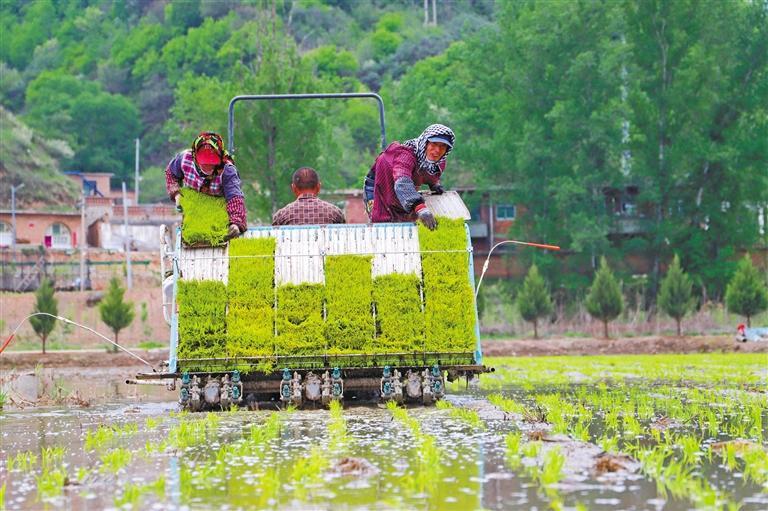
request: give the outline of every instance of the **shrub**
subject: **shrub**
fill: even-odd
[[[376,308],[376,326],[377,336],[375,344],[375,352],[395,353],[413,351],[424,351],[424,316],[422,312],[419,288],[420,280],[416,275],[408,274],[389,274],[376,277],[373,282],[373,297]]]
[[[182,359],[189,358],[209,358],[225,356],[226,323],[226,286],[220,281],[191,281],[181,280],[178,284],[178,318],[179,330],[178,357]]]
[[[188,245],[203,245],[218,246],[224,244],[228,228],[229,220],[226,208],[226,203],[223,197],[216,197],[201,193],[189,188],[181,188],[181,205],[184,212],[182,224],[182,238]]]
[[[330,353],[357,353],[370,351],[373,346],[373,337],[375,328],[371,311],[372,297],[371,257],[346,255],[344,256],[326,256],[325,261],[326,303],[327,313],[325,333]]]
[[[434,352],[447,351],[473,351],[476,342],[475,325],[474,293],[469,282],[469,254],[466,247],[467,237],[466,228],[462,219],[450,219],[440,217],[438,221],[438,228],[432,231],[419,224],[419,241],[422,254],[422,266],[424,282],[425,316],[425,350]]]
[[[325,353],[326,343],[324,336],[323,311],[324,286],[316,284],[303,284],[301,285],[288,285],[279,287],[277,291],[277,301],[275,351],[279,355],[311,355]]]
[[[118,277],[111,277],[109,284],[109,288],[106,295],[99,305],[100,316],[103,322],[108,325],[113,332],[115,337],[115,344],[118,344],[118,335],[120,330],[130,325],[134,318],[133,302],[124,302],[124,296],[125,290],[120,284]],[[117,347],[114,347],[112,351],[117,352]]]
[[[229,308],[227,319],[227,355],[234,357],[263,356],[274,354],[274,305],[275,298],[274,279],[274,262],[275,238],[236,238],[229,243],[229,273],[227,289]]]
[[[681,336],[681,319],[694,307],[694,301],[692,295],[692,282],[688,275],[682,270],[678,255],[676,254],[668,270],[667,274],[662,281],[660,291],[657,298],[659,306],[665,313],[676,320],[677,331],[677,335]]]
[[[58,306],[56,298],[54,296],[54,290],[52,282],[47,279],[43,279],[40,286],[35,293],[36,300],[33,312],[36,313],[41,312],[54,315],[58,315]],[[48,316],[34,316],[30,318],[30,322],[35,332],[41,340],[42,344],[42,353],[46,354],[46,340],[55,327],[56,322],[56,318]]]
[[[538,267],[534,264],[530,269],[525,279],[521,290],[518,295],[517,302],[520,313],[524,320],[533,323],[534,331],[534,338],[538,339],[538,319],[552,313],[553,307],[546,283],[539,273]]]
[[[727,287],[725,299],[729,311],[745,316],[747,321],[747,327],[751,326],[751,317],[768,308],[768,289],[766,289],[765,277],[761,275],[758,269],[754,267],[748,254],[739,263],[736,272]]]
[[[586,300],[586,307],[588,312],[591,316],[601,320],[604,327],[604,337],[608,339],[608,322],[616,318],[623,311],[623,298],[620,291],[619,286],[605,258],[602,256],[600,265]]]

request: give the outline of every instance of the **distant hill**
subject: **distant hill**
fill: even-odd
[[[62,206],[73,206],[79,195],[78,185],[62,173],[58,163],[60,159],[72,157],[73,151],[64,141],[43,139],[10,112],[0,105],[0,181],[4,184],[0,189],[0,208],[9,209],[11,205],[11,186],[26,185],[17,194],[17,208],[58,209]]]

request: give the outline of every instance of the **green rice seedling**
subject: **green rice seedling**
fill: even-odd
[[[371,274],[371,256],[326,256],[325,261],[326,303],[327,313],[325,328],[325,335],[330,353],[351,353],[370,352],[373,348],[373,340],[375,329],[372,313],[373,285]]]
[[[128,507],[132,509],[138,505],[141,499],[143,491],[143,485],[139,484],[127,483],[122,489],[121,495],[115,496],[114,501],[115,506],[119,508]]]
[[[298,286],[290,285],[280,286],[277,290],[277,300],[275,350],[277,354],[304,355],[323,354],[326,350],[326,342],[324,336],[323,311],[324,287],[320,285],[310,284],[303,284]]]
[[[614,453],[618,452],[618,437],[610,437],[603,434],[597,442],[603,451],[610,453]]]
[[[145,421],[145,429],[148,431],[156,430],[161,422],[161,420],[156,418],[148,417]]]
[[[8,464],[8,472],[11,472],[15,470],[19,470],[23,472],[28,472],[32,470],[37,466],[38,456],[30,451],[25,451],[17,453],[17,454],[9,459]]]
[[[199,281],[181,280],[178,284],[178,321],[179,327],[178,358],[183,359],[222,357],[225,353],[226,329],[226,307],[227,299],[226,288],[222,282],[216,281]],[[194,369],[189,363],[180,362],[181,369]]]
[[[756,445],[742,454],[744,465],[743,471],[745,479],[753,481],[755,483],[764,487],[768,484],[768,453],[758,445]]]
[[[376,334],[375,348],[377,352],[386,353],[395,353],[417,351],[423,351],[425,339],[424,326],[424,317],[420,293],[420,280],[418,276],[409,274],[389,274],[376,277],[373,281],[373,299],[376,310]]]
[[[227,316],[227,354],[232,357],[243,357],[272,355],[274,351],[274,304],[275,300],[274,277],[274,257],[276,242],[274,238],[238,238],[229,243],[229,273],[227,289],[229,308]]]
[[[565,456],[561,453],[559,448],[555,447],[547,451],[544,456],[544,460],[540,477],[540,484],[544,486],[549,486],[557,483],[562,479],[563,469],[565,461]]]
[[[131,450],[124,448],[116,448],[105,453],[100,456],[100,459],[102,463],[102,471],[115,474],[132,461],[133,455]]]
[[[461,407],[456,407],[447,401],[441,400],[436,403],[436,408],[444,410],[450,410],[451,416],[460,420],[468,424],[472,427],[481,430],[487,429],[484,421],[479,416],[477,411]]]
[[[476,340],[475,329],[476,320],[474,302],[474,294],[468,279],[470,255],[467,251],[467,232],[463,219],[450,219],[442,217],[438,219],[440,227],[432,232],[420,224],[418,228],[422,262],[425,308],[425,350],[437,352],[446,351],[473,351]]]
[[[340,451],[349,444],[350,439],[347,433],[347,424],[344,418],[342,405],[337,401],[331,401],[330,406],[330,414],[331,418],[328,424],[329,448],[330,452],[336,452]]]
[[[78,467],[76,475],[76,479],[79,484],[83,484],[90,476],[93,472],[93,470],[89,468],[85,467]]]
[[[187,244],[196,245],[218,246],[224,244],[228,229],[229,219],[226,209],[226,203],[223,197],[216,197],[201,193],[189,188],[181,188],[181,206],[184,211],[182,223],[182,238]]]
[[[65,451],[64,447],[47,447],[42,449],[41,454],[41,467],[43,471],[48,471],[53,469],[62,464]]]
[[[513,432],[505,435],[506,453],[506,459],[507,463],[512,470],[516,470],[521,465],[521,458],[520,454],[522,435],[520,432]]]
[[[165,452],[169,445],[169,441],[167,438],[157,442],[153,442],[148,439],[145,444],[144,453],[146,457],[151,457],[155,454],[159,454]]]
[[[537,458],[541,447],[541,441],[533,441],[527,443],[523,446],[522,453],[524,457],[531,458]]]
[[[61,467],[54,470],[48,470],[44,469],[41,474],[35,476],[37,487],[38,500],[44,500],[61,495],[67,476],[66,472]]]
[[[5,501],[6,485],[6,481],[3,481],[2,485],[0,485],[0,509],[5,510]]]
[[[700,440],[692,435],[683,435],[676,440],[677,445],[679,445],[682,451],[682,463],[687,465],[690,464],[698,464],[699,459],[703,454],[700,449]]]
[[[291,481],[294,491],[294,495],[297,500],[302,501],[306,500],[307,491],[319,486],[322,486],[324,473],[330,465],[330,461],[321,448],[316,445],[311,448],[308,456],[303,456],[295,460],[291,476]]]
[[[511,399],[506,398],[499,394],[492,394],[487,396],[488,401],[501,410],[508,413],[514,413],[522,415],[524,411],[524,406],[521,404]]]
[[[5,391],[1,390],[0,391],[0,410],[2,410],[7,400],[7,394]]]
[[[119,438],[131,436],[138,432],[138,426],[134,423],[128,423],[122,426],[118,425],[111,425],[109,426],[101,425],[95,430],[87,430],[84,447],[88,450],[100,450],[116,442]]]

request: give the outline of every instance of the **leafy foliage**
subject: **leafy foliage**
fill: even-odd
[[[275,313],[274,264],[275,238],[236,238],[229,243],[229,273],[227,289],[227,298],[229,306],[227,318],[227,352],[229,356],[260,356],[274,354],[274,323]]]
[[[519,311],[524,320],[532,322],[534,327],[534,338],[538,338],[538,319],[552,313],[553,307],[546,283],[539,273],[537,265],[533,265],[530,269],[526,277],[521,290],[518,295],[517,302]]]
[[[277,299],[275,353],[279,355],[304,355],[321,354],[325,352],[326,342],[324,335],[323,312],[324,286],[315,284],[304,284],[302,285],[290,285],[280,286],[277,290]]]
[[[118,335],[121,330],[131,324],[134,318],[135,314],[133,303],[124,301],[124,296],[125,290],[121,285],[120,280],[115,276],[110,279],[109,283],[109,287],[106,295],[99,305],[100,316],[103,322],[108,325],[115,335],[115,343],[118,343]],[[115,346],[112,351],[118,351]]]
[[[371,351],[375,329],[372,313],[373,285],[371,274],[371,256],[326,256],[325,261],[325,279],[327,316],[325,326],[325,335],[330,353],[355,353]]]
[[[226,313],[227,297],[225,284],[218,281],[207,281],[179,280],[178,285],[178,319],[179,329],[178,358],[185,359],[221,357],[226,353]]]
[[[424,339],[424,315],[421,309],[422,303],[420,295],[420,280],[417,275],[403,274],[389,274],[376,277],[373,281],[373,298],[376,309],[376,323],[377,333],[374,351],[382,353],[396,353],[414,351],[423,351]]]
[[[33,310],[34,313],[42,312],[54,315],[58,315],[58,304],[54,294],[53,283],[47,279],[43,279],[39,287],[35,293],[36,301]],[[34,316],[30,318],[30,322],[35,332],[41,340],[42,344],[42,354],[46,353],[45,345],[48,337],[55,327],[56,322],[56,318],[48,316]]]
[[[466,227],[463,220],[438,217],[438,229],[431,231],[419,223],[418,228],[422,262],[425,308],[425,330],[426,336],[424,349],[431,352],[452,351],[473,351],[476,342],[475,323],[474,293],[469,283],[469,259],[471,255],[467,250],[467,238]]]
[[[587,310],[591,316],[602,321],[604,326],[604,337],[608,338],[608,322],[616,318],[623,311],[623,298],[618,284],[609,266],[605,257],[601,257],[600,265],[586,300],[586,306]]]
[[[682,270],[679,257],[676,253],[665,277],[662,282],[658,300],[659,307],[668,315],[676,320],[677,324],[677,336],[681,335],[681,319],[692,309],[695,304],[692,294],[692,283],[690,277]]]
[[[746,316],[748,327],[751,323],[751,317],[768,308],[768,289],[766,285],[766,275],[754,267],[750,258],[747,254],[739,263],[738,268],[728,285],[725,299],[728,309],[734,313]]]
[[[224,244],[229,222],[229,218],[226,209],[226,203],[223,197],[217,197],[198,192],[189,188],[181,188],[181,204],[184,213],[182,224],[182,238],[188,245],[199,245],[218,246]]]

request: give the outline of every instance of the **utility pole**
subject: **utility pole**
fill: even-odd
[[[86,197],[84,191],[81,191],[81,199],[80,203],[81,215],[81,227],[80,250],[80,280],[79,289],[81,292],[85,290],[85,253],[87,245],[86,243],[85,208]]]
[[[140,146],[140,139],[136,137],[135,142],[135,204],[138,205],[139,203],[139,183],[140,179],[139,170]]]
[[[124,218],[123,227],[124,247],[126,258],[127,282],[127,288],[132,290],[132,272],[131,268],[130,245],[128,226],[128,211],[126,187],[125,181],[122,181],[122,188],[123,212]]]
[[[12,223],[12,252],[15,258],[16,242],[17,235],[16,212],[16,191],[21,189],[26,185],[23,183],[16,186],[11,186],[11,201]]]

